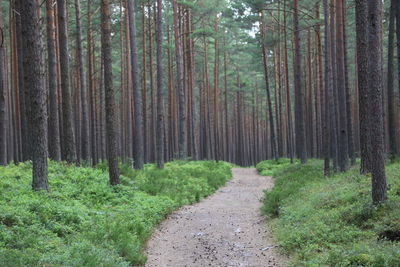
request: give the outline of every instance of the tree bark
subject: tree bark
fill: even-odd
[[[110,184],[114,186],[120,183],[119,178],[117,144],[117,135],[115,109],[115,104],[113,82],[111,48],[111,17],[109,0],[101,0],[101,49],[104,67],[104,81],[105,99],[106,121],[106,129],[108,152],[108,162],[109,168]]]
[[[382,32],[382,2],[379,0],[368,0],[368,17],[369,39],[369,51],[367,55],[370,57],[368,74],[370,78],[369,91],[370,89],[370,102],[369,100],[370,118],[371,146],[375,149],[371,154],[370,168],[372,175],[372,199],[375,204],[383,202],[387,200],[387,186],[385,172],[385,160],[383,110],[383,104],[382,100],[383,86],[382,59],[382,40],[381,36]]]
[[[179,152],[179,158],[183,159],[187,157],[187,151],[186,128],[185,95],[184,81],[183,72],[183,59],[181,43],[180,38],[178,5],[176,0],[173,0],[173,14],[174,26],[175,48],[176,58],[177,80],[177,88],[179,97],[178,98],[179,120],[178,146]]]
[[[364,26],[368,24],[368,3],[364,0],[356,0],[356,21],[357,43],[357,59],[358,77],[359,99],[360,132],[361,167],[361,173],[368,173],[371,159],[370,145],[370,129],[369,120],[370,114],[369,101],[369,81],[368,83],[369,76],[368,69],[369,61],[368,38],[369,34],[368,27]]]
[[[157,153],[157,167],[161,169],[164,168],[164,91],[164,80],[163,57],[163,29],[162,0],[157,0],[157,33],[156,37],[157,41],[157,138],[156,143]]]
[[[80,90],[81,94],[80,93],[81,101],[81,136],[81,156],[84,161],[89,161],[90,154],[89,145],[90,140],[89,131],[89,116],[87,96],[87,87],[85,67],[83,52],[82,37],[81,23],[80,16],[81,18],[80,9],[81,9],[80,0],[75,0],[76,16],[76,31],[78,59],[79,73]]]
[[[6,134],[6,103],[5,98],[6,94],[5,85],[6,85],[5,80],[5,66],[4,61],[5,56],[4,47],[4,37],[3,18],[3,14],[1,6],[2,2],[0,0],[0,33],[1,31],[0,40],[0,165],[7,165]]]
[[[50,158],[56,161],[61,161],[60,131],[58,111],[59,109],[58,104],[58,100],[57,75],[58,77],[57,68],[57,63],[56,44],[55,26],[54,1],[50,0],[46,0],[47,20],[47,41],[48,63],[48,75],[49,97],[49,154]]]
[[[396,117],[396,112],[395,107],[397,103],[396,99],[394,92],[394,39],[395,31],[396,9],[396,0],[391,0],[390,13],[388,39],[388,55],[387,86],[388,115],[389,133],[389,153],[392,158],[398,155],[398,148],[396,132],[397,128]]]
[[[58,0],[57,4],[58,10],[58,25],[60,53],[61,77],[62,99],[63,128],[63,152],[62,150],[63,159],[70,163],[75,163],[77,158],[75,142],[73,124],[72,105],[69,70],[69,55],[68,42],[67,15],[67,11],[66,0]]]
[[[294,75],[295,97],[295,111],[296,141],[296,148],[297,154],[303,164],[307,162],[306,143],[305,129],[304,120],[304,90],[302,89],[301,70],[301,64],[300,41],[300,34],[298,12],[298,0],[294,0],[294,11],[293,15],[294,31],[294,58],[293,62],[294,68]]]
[[[336,51],[337,81],[338,100],[339,116],[339,168],[342,173],[348,169],[348,140],[347,117],[346,95],[345,76],[344,47],[343,20],[343,0],[336,0]]]
[[[48,164],[47,121],[46,88],[44,82],[44,71],[42,59],[42,53],[40,27],[39,3],[35,0],[26,0],[22,6],[21,13],[22,33],[23,37],[24,65],[25,83],[30,93],[30,107],[31,113],[30,118],[32,127],[31,132],[31,143],[33,154],[32,153],[33,173],[32,186],[33,190],[48,190]]]
[[[266,47],[264,37],[265,39],[265,27],[264,14],[265,13],[261,12],[261,18],[260,27],[261,35],[262,41],[261,39],[262,51],[263,59],[264,77],[266,89],[268,110],[269,114],[268,113],[270,128],[270,133],[272,153],[272,157],[277,160],[278,158],[277,149],[277,145],[275,133],[275,128],[273,114],[273,110],[271,96],[269,83],[268,66],[268,57],[267,52],[268,52]]]
[[[143,169],[144,163],[144,153],[143,130],[143,115],[142,98],[142,94],[140,85],[139,72],[138,57],[137,46],[136,31],[135,0],[128,0],[129,20],[130,47],[131,51],[131,65],[132,87],[134,94],[134,117],[135,122],[134,137],[134,165],[135,169]]]

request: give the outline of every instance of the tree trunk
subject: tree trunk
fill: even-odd
[[[388,40],[388,63],[387,78],[387,93],[388,109],[389,139],[389,152],[392,159],[398,154],[398,148],[396,132],[397,128],[396,117],[396,112],[395,107],[397,103],[396,99],[394,92],[394,39],[395,31],[396,9],[396,1],[392,0],[391,3],[390,12]]]
[[[164,91],[164,80],[163,57],[163,29],[162,0],[157,0],[157,47],[157,140],[156,144],[157,152],[157,165],[160,169],[164,168]]]
[[[30,118],[32,127],[31,132],[31,145],[34,152],[32,156],[33,172],[32,186],[33,190],[48,190],[48,164],[47,121],[46,88],[44,82],[44,71],[42,59],[42,54],[40,27],[39,3],[35,0],[27,0],[22,6],[21,13],[21,17],[23,41],[24,65],[25,83],[30,93],[30,107],[31,113]]]
[[[370,114],[369,101],[369,75],[368,71],[369,59],[368,41],[369,32],[368,27],[364,26],[368,24],[368,10],[367,1],[361,0],[356,0],[356,21],[357,43],[357,59],[358,77],[359,99],[360,132],[361,167],[361,173],[367,173],[370,171],[369,167],[371,166],[370,137],[370,129],[369,120]]]
[[[89,116],[87,96],[87,88],[84,58],[83,53],[82,37],[81,22],[80,18],[81,16],[80,11],[81,7],[80,4],[80,0],[75,0],[76,16],[76,37],[78,57],[79,75],[80,87],[81,95],[80,93],[81,101],[81,136],[81,156],[84,161],[89,161],[90,150],[89,149],[90,136],[89,135]]]
[[[298,12],[298,0],[294,0],[294,15],[293,19],[294,27],[294,58],[293,62],[294,68],[294,75],[295,97],[295,111],[296,141],[296,148],[297,154],[303,164],[307,161],[306,145],[306,141],[303,109],[304,107],[304,90],[302,89],[301,70],[301,64],[300,41],[300,34]]]
[[[339,168],[342,173],[348,169],[348,145],[347,112],[346,101],[345,74],[344,50],[343,27],[343,0],[336,0],[336,51],[337,81],[338,100],[339,116]]]
[[[179,136],[178,140],[179,158],[182,159],[186,158],[187,154],[186,125],[185,102],[185,93],[183,71],[183,59],[181,43],[180,38],[178,5],[176,0],[173,0],[173,12],[175,45],[177,77],[177,88],[179,97],[178,98],[179,120],[179,131],[178,136]]]
[[[265,27],[264,14],[262,11],[261,13],[260,32],[262,40],[261,39],[262,51],[263,59],[264,77],[266,89],[267,99],[267,103],[269,114],[268,114],[270,126],[270,133],[271,143],[272,153],[272,157],[277,160],[278,159],[277,148],[277,144],[275,134],[275,128],[273,114],[273,110],[270,90],[268,72],[268,52],[265,43],[265,37],[266,31]]]
[[[348,141],[348,151],[351,162],[350,163],[353,167],[356,163],[355,147],[354,140],[354,127],[352,107],[353,107],[352,95],[351,90],[349,85],[348,56],[347,42],[346,19],[346,0],[342,0],[344,1],[343,6],[343,41],[344,49],[345,83],[346,99],[347,119]]]
[[[108,160],[110,180],[110,184],[114,186],[120,183],[119,178],[117,144],[117,135],[115,109],[115,101],[114,96],[115,94],[113,86],[112,62],[111,51],[111,15],[110,11],[109,0],[101,0],[101,49],[104,68],[104,81],[105,99],[106,121],[106,129],[108,152]]]
[[[67,9],[66,0],[58,0],[57,4],[58,10],[58,25],[60,52],[61,77],[62,97],[63,130],[63,152],[62,150],[63,159],[70,163],[75,163],[77,158],[75,142],[73,125],[72,104],[70,83],[69,68],[68,34],[67,23]]]
[[[323,136],[324,138],[323,142],[324,144],[324,174],[327,176],[330,172],[330,154],[335,154],[336,149],[329,154],[330,149],[328,148],[332,147],[336,148],[336,144],[332,144],[332,141],[336,141],[336,138],[329,133],[332,133],[335,125],[334,121],[335,121],[332,96],[333,94],[333,81],[331,60],[331,49],[330,45],[331,41],[330,39],[331,35],[331,26],[329,23],[329,13],[328,0],[324,0],[324,15],[325,33],[324,37],[325,73],[325,84],[324,97],[325,101],[324,116],[324,124],[323,128],[324,132]]]
[[[143,115],[142,98],[142,94],[140,86],[138,56],[137,48],[136,31],[135,0],[128,0],[129,20],[130,47],[131,53],[131,65],[132,87],[134,94],[134,109],[135,123],[134,136],[135,140],[134,145],[134,165],[135,169],[143,169],[144,163],[144,153],[143,130]]]
[[[366,54],[370,57],[368,73],[370,78],[369,82],[370,98],[369,104],[370,116],[371,146],[375,149],[371,155],[370,168],[372,175],[372,201],[376,204],[386,201],[387,197],[387,186],[385,172],[385,160],[383,110],[382,95],[383,89],[382,56],[382,40],[381,36],[382,32],[382,2],[379,0],[368,0],[368,18],[369,40],[369,52]]]
[[[2,9],[1,7],[2,1],[0,1],[0,30],[2,34],[0,38],[0,95],[0,165],[7,165],[6,140],[6,114],[5,87],[6,83],[5,82],[5,66],[4,62],[5,54],[4,50],[3,17]]]
[[[48,63],[48,68],[49,104],[49,154],[50,158],[56,161],[61,161],[60,130],[58,112],[59,108],[58,106],[57,69],[57,64],[56,45],[55,47],[56,39],[55,32],[56,30],[55,25],[54,6],[52,0],[46,0],[47,20],[47,41]]]

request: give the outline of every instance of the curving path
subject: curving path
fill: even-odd
[[[255,169],[234,168],[233,173],[233,179],[223,188],[219,190],[213,195],[192,206],[186,206],[170,215],[154,233],[148,244],[147,253],[148,259],[146,267],[199,267],[210,266],[214,267],[241,266],[266,267],[271,266],[285,266],[286,259],[278,253],[265,221],[261,215],[259,210],[262,204],[260,201],[263,196],[263,190],[273,187],[273,182],[271,178],[258,175]]]

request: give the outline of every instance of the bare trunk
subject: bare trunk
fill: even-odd
[[[111,15],[110,11],[109,0],[101,0],[101,21],[102,25],[101,30],[101,48],[104,67],[104,81],[105,99],[106,121],[106,129],[108,153],[108,160],[110,180],[110,184],[114,186],[120,183],[119,178],[117,144],[117,138],[115,109],[115,105],[112,68],[111,45]]]

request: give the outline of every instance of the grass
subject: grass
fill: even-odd
[[[387,166],[387,172],[389,187],[389,201],[385,204],[377,207],[372,204],[370,193],[371,182],[370,177],[359,174],[358,166],[342,174],[336,174],[326,178],[323,175],[323,162],[318,160],[312,160],[305,165],[296,164],[271,167],[275,163],[271,161],[264,162],[258,165],[259,171],[263,171],[263,166],[274,169],[272,173],[276,180],[275,188],[266,193],[263,212],[272,218],[272,225],[277,241],[291,257],[293,266],[400,266],[400,163],[393,163]]]
[[[49,171],[50,192],[31,192],[31,163],[24,163],[0,168],[0,266],[129,266],[142,264],[147,260],[143,254],[143,247],[155,227],[168,214],[182,205],[193,203],[211,194],[231,177],[231,165],[223,162],[218,163],[210,161],[200,162],[189,162],[177,161],[166,164],[165,170],[157,170],[154,165],[147,165],[143,171],[135,171],[127,165],[121,165],[121,178],[122,184],[113,188],[108,185],[108,175],[104,164],[99,165],[96,169],[75,167],[60,163],[50,162]]]

